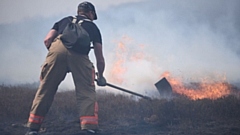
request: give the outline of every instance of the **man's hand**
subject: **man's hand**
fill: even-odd
[[[52,39],[46,39],[45,38],[44,43],[47,49],[49,49],[51,45],[52,41]]]
[[[55,39],[57,35],[57,31],[53,29],[51,29],[47,35],[44,40],[44,43],[47,49],[49,49],[53,40],[54,40],[54,37]]]
[[[97,80],[97,85],[100,86],[106,86],[107,83],[105,78],[102,76],[101,78],[100,76]]]

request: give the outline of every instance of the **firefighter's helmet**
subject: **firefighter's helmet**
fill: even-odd
[[[82,10],[87,11],[85,12],[92,11],[94,14],[94,20],[97,20],[97,16],[94,5],[91,3],[86,1],[81,3],[78,5],[78,10]]]

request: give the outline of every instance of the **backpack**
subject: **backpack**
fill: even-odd
[[[76,23],[77,19],[76,16],[73,16],[73,19],[71,23],[67,24],[67,25],[63,31],[63,32],[60,38],[65,47],[69,49],[75,49],[73,48],[84,49],[89,48],[90,44],[90,38],[88,33],[81,25],[82,22],[87,21],[91,21],[87,19],[80,20],[80,21]]]

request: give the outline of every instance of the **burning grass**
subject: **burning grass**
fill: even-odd
[[[206,99],[208,98],[192,100],[184,96],[178,96],[170,100],[168,99],[156,99],[149,101],[143,99],[135,100],[130,96],[118,95],[102,91],[98,91],[99,111],[99,119],[100,127],[106,131],[106,134],[130,134],[128,135],[135,134],[149,135],[158,134],[210,134],[214,135],[225,134],[240,134],[240,99],[233,95],[226,96],[215,99]],[[9,134],[13,135],[25,132],[25,128],[17,128],[12,126],[13,123],[26,123],[29,111],[36,89],[18,86],[8,86],[0,85],[0,109],[1,107],[0,116],[0,134]],[[75,95],[74,91],[68,91],[66,92],[60,92],[56,94],[55,99],[43,125],[47,130],[45,134],[54,135],[55,133],[59,135],[72,134],[72,135],[78,131],[78,116],[76,106]]]

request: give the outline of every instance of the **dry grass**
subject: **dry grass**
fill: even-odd
[[[223,97],[217,100],[203,99],[194,101],[182,96],[177,97],[170,100],[164,99],[155,99],[152,101],[148,101],[143,99],[137,100],[133,100],[133,98],[121,95],[117,95],[101,91],[98,92],[99,110],[99,122],[101,127],[109,132],[110,134],[122,132],[120,133],[128,132],[125,134],[141,134],[138,132],[132,132],[130,131],[138,130],[145,135],[158,132],[160,134],[216,134],[221,134],[220,131],[224,134],[235,134],[240,133],[240,100],[238,97],[234,96]],[[27,120],[32,100],[33,100],[36,89],[32,88],[16,86],[8,86],[0,85],[0,122],[1,120],[0,128],[0,132],[7,133],[7,132],[11,134],[10,127],[5,127],[4,124],[10,125],[12,123],[25,123]],[[75,92],[73,91],[68,91],[66,92],[60,92],[56,94],[53,104],[45,120],[44,125],[47,129],[52,124],[57,126],[56,123],[61,122],[62,124],[54,130],[61,130],[57,128],[65,126],[64,124],[74,122],[78,123],[78,116],[76,107]],[[53,124],[55,120],[58,121]]]

